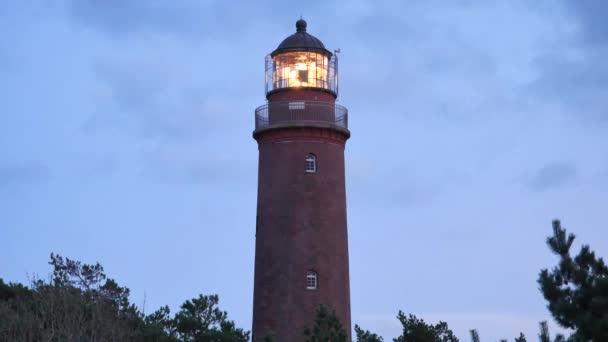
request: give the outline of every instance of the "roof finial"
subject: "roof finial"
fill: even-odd
[[[299,20],[296,22],[296,26],[297,32],[306,32],[307,24],[305,20],[301,18],[303,17],[301,16]]]

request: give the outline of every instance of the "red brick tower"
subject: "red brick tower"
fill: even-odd
[[[266,59],[266,104],[256,108],[254,138],[258,141],[259,157],[258,192],[253,317],[253,342],[261,342],[266,333],[273,333],[277,342],[296,342],[304,340],[303,328],[314,319],[316,308],[321,304],[334,308],[350,337],[350,298],[344,155],[345,144],[350,135],[347,125],[347,109],[335,103],[338,93],[338,71],[337,56],[326,49],[321,41],[306,32],[306,22],[301,19],[296,22],[297,32],[284,40]]]

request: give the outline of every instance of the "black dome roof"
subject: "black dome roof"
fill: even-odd
[[[299,19],[296,23],[297,32],[293,34],[282,41],[279,45],[276,50],[271,53],[273,57],[279,53],[292,51],[311,50],[320,52],[331,57],[332,53],[326,49],[324,45],[319,39],[308,33],[306,31],[307,24],[305,20]]]

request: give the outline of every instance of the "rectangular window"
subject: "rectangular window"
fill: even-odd
[[[310,173],[314,173],[316,172],[316,168],[315,161],[313,160],[307,160],[306,163],[306,172]]]
[[[316,272],[312,271],[309,271],[307,274],[306,283],[306,287],[308,290],[312,290],[317,289],[317,276]]]
[[[316,157],[314,154],[310,154],[306,157],[305,162],[305,171],[308,173],[315,173],[316,171]]]
[[[303,101],[298,101],[296,102],[289,102],[289,110],[301,110],[305,109],[305,102]]]

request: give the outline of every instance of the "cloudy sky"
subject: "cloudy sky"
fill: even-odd
[[[104,265],[108,274],[132,290],[132,302],[146,305],[147,313],[166,303],[173,308],[199,293],[219,293],[222,306],[241,327],[251,327],[257,168],[257,147],[252,137],[254,108],[264,103],[264,57],[292,32],[300,14],[308,21],[308,31],[321,39],[330,50],[341,48],[340,103],[349,108],[352,137],[346,148],[348,209],[353,321],[390,339],[400,333],[395,315],[400,308],[432,321],[445,320],[466,341],[468,328],[477,328],[486,342],[524,332],[532,339],[537,333],[537,321],[551,319],[535,283],[539,270],[557,262],[543,243],[555,217],[601,255],[608,255],[608,233],[604,218],[608,197],[608,5],[602,1],[345,1],[160,1],[13,0],[0,8],[0,278],[20,282],[49,273],[48,257],[51,252]]]

